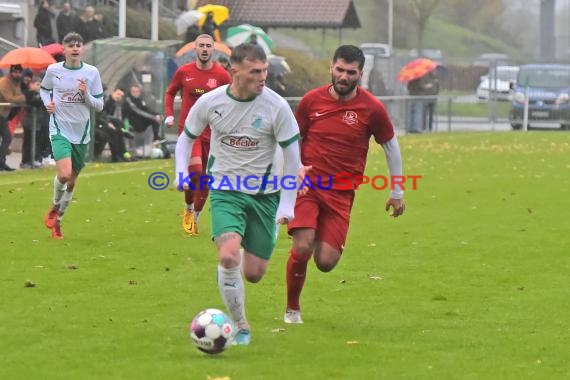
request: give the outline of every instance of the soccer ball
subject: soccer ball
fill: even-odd
[[[236,329],[234,324],[231,318],[221,311],[217,309],[207,309],[197,314],[192,321],[190,328],[190,336],[197,349],[208,354],[217,354],[222,352],[231,345],[234,333]]]
[[[159,148],[153,148],[150,153],[150,157],[153,159],[159,159],[164,158],[164,152]]]

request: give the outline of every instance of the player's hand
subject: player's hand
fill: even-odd
[[[87,83],[86,79],[82,78],[83,79],[78,79],[79,84],[78,88],[82,95],[86,95],[85,94],[87,90]]]
[[[160,123],[162,120],[162,116],[157,114],[156,116],[155,114],[155,120]]]
[[[389,215],[396,218],[397,217],[403,214],[405,210],[405,204],[404,199],[397,199],[389,198],[386,202],[386,206],[384,210],[389,211],[391,207],[393,210]]]
[[[302,166],[299,170],[297,180],[298,189],[302,183],[304,179],[310,170],[312,170],[312,166]],[[304,188],[299,189],[298,193],[299,195],[303,195],[307,193],[309,191],[309,187],[307,186],[302,187]]]
[[[49,114],[53,114],[55,111],[55,102],[52,101],[46,105],[46,109]]]
[[[182,183],[182,186],[180,186],[179,181],[179,175],[178,177],[176,172],[175,175],[174,185],[177,190],[182,192],[190,189],[188,182],[186,182]],[[188,177],[188,173],[184,173],[183,179]]]
[[[283,217],[278,219],[277,219],[276,223],[279,224],[285,225],[289,223],[289,218]]]
[[[174,117],[172,116],[167,116],[165,119],[165,123],[167,127],[171,127],[174,123]]]

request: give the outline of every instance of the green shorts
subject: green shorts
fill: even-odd
[[[276,224],[275,219],[280,197],[279,193],[252,195],[236,191],[212,190],[210,194],[212,233],[214,238],[226,232],[236,232],[242,236],[242,244],[245,250],[262,259],[269,260],[276,242]]]
[[[66,158],[71,158],[72,162],[72,169],[78,174],[85,165],[85,157],[87,146],[87,144],[72,144],[68,139],[61,135],[50,135],[53,156],[56,161]]]

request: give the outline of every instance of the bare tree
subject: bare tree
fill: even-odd
[[[417,25],[417,34],[418,52],[420,56],[423,49],[423,40],[425,31],[430,17],[439,4],[441,0],[411,0],[414,11],[416,17]]]

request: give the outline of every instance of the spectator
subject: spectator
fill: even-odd
[[[216,38],[216,32],[217,30],[219,34],[219,27],[215,22],[213,18],[213,12],[208,12],[206,18],[203,25],[202,26],[202,33],[210,35],[215,41],[219,41],[219,38]]]
[[[95,141],[94,153],[96,158],[100,156],[106,144],[108,143],[111,151],[111,158],[112,162],[120,162],[129,160],[130,156],[126,150],[124,138],[126,132],[128,137],[132,137],[131,133],[123,131],[122,102],[125,94],[122,89],[117,88],[107,97],[102,111],[98,113],[96,118]]]
[[[22,147],[22,158],[20,168],[36,168],[41,167],[41,161],[46,151],[50,154],[51,150],[49,139],[49,115],[46,110],[40,96],[41,79],[37,77],[31,79],[29,83],[28,89],[25,93],[26,101],[26,108],[22,124],[24,132]],[[35,149],[32,151],[32,141],[35,132]]]
[[[65,2],[62,7],[62,9],[56,18],[56,26],[58,35],[58,39],[59,43],[61,43],[65,35],[69,33],[77,30],[79,22],[80,22],[79,17],[72,8],[69,2]]]
[[[160,124],[162,119],[161,115],[150,109],[150,108],[142,97],[142,89],[140,85],[135,84],[130,87],[129,95],[127,95],[122,108],[122,114],[123,118],[127,119],[130,125],[135,132],[141,133],[146,131],[149,126],[152,127],[154,143],[159,143],[163,141],[159,138]]]
[[[11,65],[9,75],[0,78],[0,103],[25,103],[25,98],[21,91],[20,84],[23,69],[21,65]],[[11,171],[16,170],[6,164],[6,158],[12,138],[8,125],[8,122],[12,113],[12,106],[0,106],[0,137],[1,141],[0,146],[0,171]]]
[[[55,42],[53,34],[52,25],[52,20],[55,16],[54,12],[48,0],[42,0],[39,5],[38,11],[34,20],[33,24],[36,29],[36,33],[37,42],[40,47],[43,46],[48,45]]]
[[[186,30],[185,35],[185,43],[189,43],[195,41],[198,36],[200,35],[200,31],[198,26],[195,24],[189,26]]]
[[[104,36],[103,25],[99,19],[95,17],[95,9],[91,6],[87,6],[84,11],[83,15],[81,15],[79,19],[79,23],[77,32],[83,37],[85,44],[91,41],[95,40]]]
[[[423,96],[423,91],[422,82],[421,78],[409,81],[407,85],[408,93],[412,98],[410,102],[409,122],[408,131],[410,133],[420,133],[422,128],[423,128],[424,110],[423,104],[421,99],[416,99],[415,97]]]
[[[428,130],[431,132],[433,128],[433,123],[435,110],[437,103],[437,96],[439,93],[439,80],[434,70],[422,78],[423,84],[424,95],[431,98],[426,99],[424,103],[424,111],[423,130]]]

